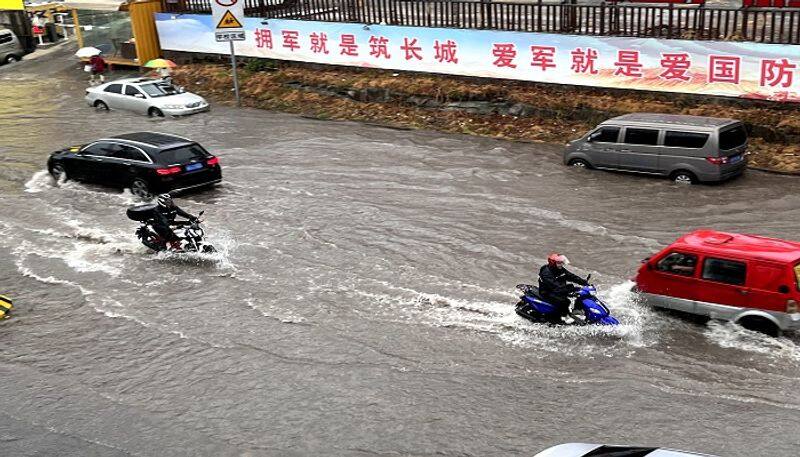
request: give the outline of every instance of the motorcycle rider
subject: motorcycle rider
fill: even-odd
[[[570,283],[579,284],[583,286],[588,284],[586,280],[568,271],[564,266],[570,264],[566,256],[558,253],[551,253],[547,259],[547,264],[541,267],[539,274],[539,291],[543,300],[556,306],[561,316],[562,321],[567,324],[571,324],[575,321],[569,315],[570,300],[568,295],[580,289]]]
[[[166,193],[157,196],[156,200],[157,204],[155,208],[153,222],[153,227],[159,235],[167,241],[173,250],[181,250],[180,239],[171,228],[172,225],[186,225],[185,221],[175,221],[176,217],[180,216],[187,219],[191,222],[195,222],[198,218],[188,213],[177,206],[174,202],[170,194]]]

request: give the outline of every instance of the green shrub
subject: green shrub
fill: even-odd
[[[258,72],[269,71],[277,69],[277,65],[275,61],[267,59],[251,59],[247,61],[244,67],[245,70],[252,72]]]

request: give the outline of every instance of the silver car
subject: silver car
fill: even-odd
[[[98,85],[87,89],[85,98],[89,106],[105,110],[111,109],[126,110],[155,117],[188,115],[209,110],[210,106],[206,100],[198,95],[187,92],[182,87],[177,87],[165,80],[149,78],[128,78],[114,81]]]
[[[564,163],[572,166],[613,170],[668,177],[677,183],[686,184],[727,180],[743,173],[747,165],[746,152],[748,138],[745,126],[739,121],[731,119],[684,115],[675,115],[651,113],[635,113],[612,118],[602,123],[581,138],[568,143],[564,152]]]
[[[623,446],[618,446],[583,443],[567,443],[551,447],[535,455],[534,457],[715,457],[710,455],[653,447]]]
[[[26,53],[24,48],[15,34],[10,29],[0,28],[0,64],[16,62],[22,59],[22,56]]]

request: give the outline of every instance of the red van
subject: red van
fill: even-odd
[[[635,287],[648,305],[737,322],[746,328],[777,336],[783,331],[800,328],[800,314],[797,309],[800,298],[800,243],[758,236],[727,233],[708,230],[698,230],[682,237],[655,255],[645,260],[637,273]]]

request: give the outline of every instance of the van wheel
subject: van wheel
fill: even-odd
[[[93,106],[98,110],[108,111],[109,109],[108,105],[104,102],[101,100],[97,100],[94,104]]]
[[[749,330],[759,332],[774,337],[779,337],[782,333],[780,328],[774,323],[767,318],[756,316],[746,316],[736,322],[744,328]]]
[[[590,164],[586,161],[582,159],[574,159],[570,161],[569,161],[568,165],[571,166],[580,168],[591,169],[591,168]]]
[[[156,108],[152,108],[148,111],[148,115],[151,117],[164,117],[164,114],[160,109]]]
[[[689,185],[694,184],[698,182],[696,175],[691,172],[683,170],[679,170],[672,173],[670,178],[674,183],[679,184],[684,184]]]

